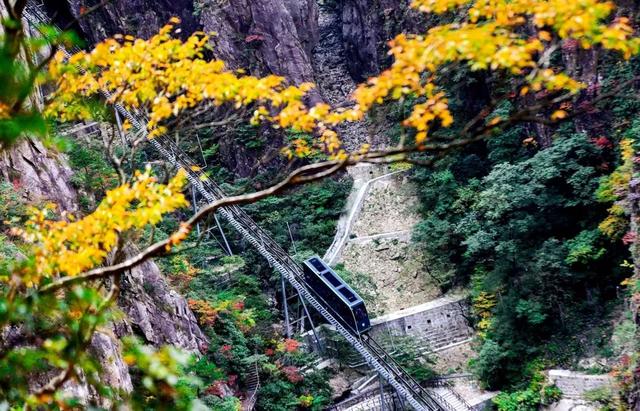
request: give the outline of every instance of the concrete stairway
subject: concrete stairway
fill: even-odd
[[[421,343],[419,344],[429,348],[432,352],[446,346],[452,345],[456,343],[470,339],[473,334],[462,329],[460,330],[456,330],[450,335],[439,330],[427,333],[417,338]]]
[[[447,402],[454,410],[459,411],[470,411],[473,409],[450,387],[445,385],[445,386],[436,387],[432,388],[432,391],[437,394]]]

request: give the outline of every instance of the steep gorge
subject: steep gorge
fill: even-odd
[[[78,18],[78,28],[89,43],[94,43],[105,37],[120,33],[129,33],[143,37],[151,35],[173,15],[181,16],[183,34],[200,28],[219,33],[213,39],[217,57],[225,60],[233,67],[249,67],[254,74],[282,74],[294,83],[315,82],[317,77],[324,76],[324,83],[311,97],[312,101],[327,100],[332,103],[340,103],[355,86],[342,62],[335,60],[315,61],[320,31],[318,24],[318,5],[313,1],[301,2],[282,0],[258,2],[233,1],[223,5],[209,4],[201,8],[196,20],[191,2],[173,2],[117,1],[100,8],[88,16],[81,16],[87,9],[82,2],[68,1],[66,10],[53,2],[45,2],[48,9],[61,25],[66,25],[72,17]],[[123,277],[118,305],[126,315],[109,330],[99,331],[94,337],[91,350],[102,365],[101,380],[122,391],[131,391],[133,387],[128,367],[122,358],[118,339],[125,335],[136,335],[154,346],[169,344],[196,353],[206,348],[207,340],[185,300],[169,287],[156,264],[149,260]],[[57,203],[61,211],[79,213],[79,197],[73,182],[73,174],[64,155],[57,154],[34,140],[26,140],[11,151],[4,153],[0,165],[0,170],[5,180],[20,189],[24,201],[31,203],[50,201]],[[328,15],[326,11],[323,20],[324,48],[319,52],[325,57],[331,54],[331,47],[342,47],[337,14]],[[67,391],[93,402],[106,405],[83,381],[64,385]],[[346,134],[357,144],[366,141],[366,130],[357,126]],[[331,82],[338,80],[341,85],[339,98],[330,88]],[[331,71],[335,64],[341,64],[342,72]],[[129,245],[127,253],[134,252],[135,246]],[[343,60],[349,58],[340,52],[339,57]]]
[[[79,18],[79,29],[90,44],[117,33],[131,33],[137,36],[148,37],[173,15],[181,16],[183,34],[198,29],[217,32],[212,39],[214,57],[225,60],[233,68],[248,68],[252,74],[263,75],[271,73],[286,76],[292,83],[313,82],[319,86],[311,96],[310,103],[323,100],[334,105],[343,105],[359,80],[377,72],[386,62],[384,55],[384,43],[400,25],[390,11],[402,2],[377,4],[368,9],[362,2],[326,3],[318,5],[312,0],[301,2],[282,0],[245,1],[232,0],[227,2],[186,3],[156,3],[152,5],[144,1],[116,1],[85,17],[80,17],[86,8],[79,2],[69,0],[66,21],[72,16]],[[98,358],[115,359],[109,364],[104,364],[105,373],[103,378],[126,390],[131,390],[131,381],[124,363],[119,357],[117,337],[132,333],[155,345],[167,343],[192,351],[202,348],[206,341],[185,301],[168,287],[157,266],[150,261],[124,277],[119,305],[127,315],[127,320],[114,325],[114,332],[96,339],[96,350]],[[340,130],[348,148],[356,148],[365,142],[380,146],[386,144],[387,137],[362,122],[345,126]],[[243,177],[257,159],[241,153],[246,150],[232,141],[222,141],[222,162]],[[59,196],[58,201],[67,202],[72,209],[77,209],[77,200],[63,190],[52,190],[42,198]],[[71,176],[69,170],[57,183],[70,186],[69,194],[73,189],[68,182]],[[65,14],[58,14],[59,22],[65,23]],[[63,159],[58,165],[67,170]],[[49,4],[49,10],[58,10],[53,4]],[[274,144],[278,146],[282,143],[277,139]]]
[[[272,73],[285,76],[294,84],[309,81],[318,83],[318,89],[310,96],[310,102],[325,101],[341,106],[357,82],[379,72],[388,62],[383,43],[401,29],[412,29],[425,21],[420,17],[406,10],[406,1],[394,0],[326,2],[282,0],[251,0],[159,2],[117,0],[103,10],[80,20],[80,29],[91,43],[119,31],[147,37],[173,15],[181,16],[183,34],[198,29],[217,32],[212,41],[215,57],[223,59],[233,68],[248,68],[251,73],[262,75]],[[99,333],[94,343],[99,357],[112,360],[104,377],[127,390],[131,384],[126,368],[117,351],[117,337],[132,333],[139,335],[152,344],[170,343],[192,351],[202,348],[206,341],[184,299],[168,287],[156,265],[148,262],[125,278],[119,305],[127,315],[127,320],[115,325],[113,332]],[[5,180],[22,189],[28,201],[53,200],[61,205],[62,209],[74,211],[78,208],[70,171],[64,160],[49,152],[37,142],[27,141],[3,156],[0,167]],[[232,139],[221,139],[219,160],[236,176],[252,177],[261,172],[254,167],[265,150],[278,148],[285,136],[262,129],[270,139],[266,147],[252,149]],[[602,84],[596,54],[586,53],[577,54],[571,47],[565,46],[562,57],[568,70],[589,84],[592,98]],[[355,148],[366,142],[379,146],[386,144],[388,137],[379,131],[382,127],[364,123],[345,126],[340,130],[349,148]],[[576,130],[594,138],[607,131],[600,112],[595,109],[575,121]],[[479,176],[469,172],[485,153],[480,149],[460,161],[459,169],[454,169],[465,183]],[[538,126],[528,130],[541,148],[553,145],[555,129]],[[79,16],[85,7],[77,1],[68,1],[68,14]],[[397,260],[397,253],[376,244],[377,252],[392,260]],[[422,290],[413,297],[422,298],[431,290]],[[462,100],[463,104],[475,102],[472,96]],[[379,281],[384,283],[384,269],[380,269]],[[366,227],[358,227],[365,236],[375,232],[366,232]],[[357,263],[363,266],[376,262],[366,261]],[[370,210],[372,215],[385,210]],[[404,290],[394,297],[399,301]],[[406,301],[400,301],[399,307],[404,308]],[[398,223],[414,223],[409,219]]]

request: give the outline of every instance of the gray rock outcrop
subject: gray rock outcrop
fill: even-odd
[[[152,261],[146,261],[133,269],[122,277],[121,290],[117,305],[128,315],[123,324],[116,325],[116,333],[121,336],[133,333],[142,337],[149,343],[156,346],[166,344],[170,344],[192,352],[197,353],[207,345],[207,338],[198,326],[196,318],[183,297],[175,291],[171,289],[162,275],[158,266]],[[136,249],[130,245],[126,251],[127,256],[135,255]]]
[[[341,13],[342,25],[342,35],[347,57],[346,62],[353,78],[358,82],[363,81],[368,77],[378,73],[391,62],[388,53],[387,42],[402,31],[413,32],[424,32],[427,28],[425,15],[409,8],[410,0],[344,0]]]
[[[311,52],[318,40],[318,8],[315,0],[229,0],[221,4],[214,2],[207,2],[199,19],[205,32],[217,32],[212,41],[216,57],[225,61],[233,68],[245,68],[256,74],[267,74],[271,73],[285,77],[294,84],[305,82],[316,82],[311,64]]]
[[[80,30],[83,38],[90,43],[94,43],[116,34],[129,34],[143,38],[147,38],[155,33],[173,17],[179,17],[182,21],[181,26],[183,34],[187,35],[197,30],[199,26],[194,13],[194,0],[113,0],[105,3],[100,7],[85,16],[81,15],[90,9],[85,0],[68,0],[64,2],[49,0],[45,0],[44,4],[50,15],[55,16],[56,21],[61,25],[65,26],[74,20],[78,22],[73,26]]]
[[[123,276],[118,307],[129,316],[121,323],[114,326],[115,330],[101,330],[94,334],[89,350],[101,366],[100,380],[117,390],[128,392],[133,389],[128,368],[122,357],[120,343],[117,337],[127,334],[137,334],[153,345],[171,344],[183,349],[196,353],[205,346],[207,341],[185,299],[169,287],[156,264],[152,260],[133,268],[129,274]],[[28,137],[9,150],[3,151],[0,156],[0,178],[21,188],[26,200],[32,203],[48,201],[55,202],[61,210],[74,212],[78,210],[78,196],[70,180],[73,173],[67,163],[65,156],[46,149],[41,142]],[[107,402],[99,397],[85,382],[67,382],[64,387],[68,395],[77,395],[84,400],[108,406]],[[4,330],[0,338],[2,345],[18,346],[27,343],[20,330]],[[133,246],[129,246],[129,253],[135,252]]]
[[[63,156],[47,150],[41,142],[32,138],[26,138],[17,144],[10,150],[0,151],[0,175],[4,181],[11,182],[23,192],[27,201],[37,201],[44,200],[51,201],[57,204],[61,210],[73,212],[78,211],[78,199],[76,191],[70,182],[72,173]]]

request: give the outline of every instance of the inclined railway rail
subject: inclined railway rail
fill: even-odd
[[[332,312],[332,306],[310,291],[311,287],[305,282],[302,269],[283,248],[274,241],[269,234],[256,224],[252,218],[238,206],[232,205],[219,209],[218,213],[251,244],[255,247],[258,251],[294,288],[325,320],[333,326],[352,347],[360,353],[366,362],[404,398],[416,410],[440,411],[438,410],[457,411],[454,407],[433,391],[423,387],[400,366],[374,339],[367,335],[361,335],[345,326],[336,319],[337,313]],[[176,168],[184,170],[190,183],[210,203],[226,197],[222,189],[205,175],[200,167],[165,134],[149,140],[150,144],[160,153],[162,157]],[[34,27],[43,24],[52,24],[41,6],[30,2],[24,14],[25,20]],[[119,104],[113,104],[118,114],[127,119],[137,132],[146,133],[146,119],[141,115],[130,112]],[[110,93],[104,89],[101,94],[109,101]],[[69,56],[69,52],[62,50]]]

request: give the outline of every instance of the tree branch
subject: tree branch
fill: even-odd
[[[211,203],[197,212],[188,220],[182,224],[181,230],[187,234],[191,231],[194,225],[202,220],[208,215],[225,206],[249,204],[269,196],[277,194],[292,186],[299,185],[324,178],[356,162],[350,159],[339,161],[327,161],[304,166],[297,169],[279,183],[267,189],[248,194],[227,197]],[[70,285],[114,275],[130,269],[152,257],[167,253],[173,245],[172,235],[165,239],[151,245],[141,252],[120,263],[109,266],[97,268],[80,275],[72,277],[64,277],[54,281],[40,288],[39,292],[49,293]]]
[[[180,229],[183,235],[188,235],[196,224],[223,207],[235,205],[243,205],[253,203],[267,197],[278,194],[291,187],[323,179],[349,166],[362,162],[380,162],[387,158],[389,163],[407,161],[406,157],[398,155],[429,151],[445,151],[466,145],[485,138],[486,134],[474,138],[448,143],[429,145],[424,145],[417,147],[405,147],[382,151],[371,152],[367,154],[354,154],[343,160],[331,160],[302,166],[293,171],[284,179],[278,183],[266,189],[247,194],[232,196],[215,201],[202,208],[188,220],[182,224]],[[173,236],[179,232],[175,232],[174,234],[165,239],[155,242],[139,253],[118,264],[97,268],[76,276],[60,278],[40,288],[39,291],[43,293],[50,293],[65,287],[75,284],[115,275],[131,269],[152,257],[168,254],[174,244]]]
[[[292,172],[283,180],[267,189],[246,194],[227,197],[213,202],[202,208],[180,226],[183,235],[188,235],[196,224],[222,207],[228,206],[249,204],[279,193],[290,187],[323,179],[349,166],[360,162],[383,163],[407,162],[413,164],[432,165],[435,160],[451,150],[460,148],[487,138],[492,132],[498,128],[523,122],[542,121],[533,115],[546,107],[564,101],[573,95],[564,94],[518,111],[509,117],[485,125],[472,133],[465,129],[458,139],[442,143],[429,143],[411,147],[398,147],[388,150],[370,152],[365,154],[352,154],[344,160],[331,160],[302,166]],[[70,285],[118,274],[130,269],[152,257],[167,254],[174,244],[173,235],[152,244],[136,255],[118,264],[94,269],[77,276],[60,278],[40,288],[39,292],[50,293]],[[597,101],[613,96],[620,90],[638,79],[635,78],[621,84],[613,90],[598,97]],[[425,160],[408,158],[406,155],[420,152],[435,152],[435,157]],[[550,120],[554,125],[578,114],[578,112],[559,120]],[[470,123],[474,123],[479,119],[475,118]]]

